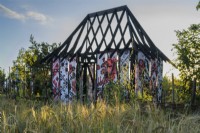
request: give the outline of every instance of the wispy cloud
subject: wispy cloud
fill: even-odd
[[[25,13],[19,13],[8,8],[1,4],[0,5],[0,12],[3,12],[4,15],[9,18],[19,20],[21,21],[34,20],[40,23],[41,24],[45,24],[49,19],[50,21],[50,17],[48,17],[48,16],[41,13],[32,11],[28,11]]]
[[[41,13],[30,11],[29,10],[26,14],[27,18],[30,19],[35,20],[41,23],[41,24],[45,24],[48,20],[48,17]]]
[[[1,10],[4,14],[5,15],[10,18],[15,19],[21,20],[25,20],[26,17],[22,14],[16,12],[0,4],[0,12]]]

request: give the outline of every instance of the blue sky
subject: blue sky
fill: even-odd
[[[0,0],[0,67],[4,69],[7,73],[9,66],[12,66],[12,61],[16,59],[18,52],[20,48],[27,48],[30,46],[29,39],[31,34],[35,37],[36,42],[46,42],[50,43],[57,42],[55,43],[63,42],[76,27],[87,14],[93,12],[115,7],[123,5],[127,5],[138,20],[144,29],[159,49],[160,49],[171,59],[175,59],[172,50],[172,44],[177,42],[174,30],[181,30],[186,28],[190,26],[190,24],[199,23],[200,21],[200,11],[196,11],[196,5],[198,2],[198,0],[169,0],[165,1],[159,0],[58,0]],[[172,67],[168,64],[164,64],[164,74],[170,74],[173,72],[177,74],[177,70],[172,70]]]

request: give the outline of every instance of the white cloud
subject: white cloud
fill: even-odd
[[[22,14],[14,11],[0,4],[0,12],[2,11],[6,17],[13,19],[15,19],[23,21],[30,20],[34,20],[40,23],[41,24],[45,24],[49,19],[50,21],[50,17],[47,16],[41,13],[32,11],[27,11],[26,13]]]
[[[27,17],[27,18],[35,20],[40,22],[41,24],[45,24],[47,22],[48,18],[48,17],[43,14],[37,12],[29,11],[28,11],[26,15]]]
[[[0,12],[1,10],[4,14],[5,15],[10,18],[15,19],[21,20],[25,20],[26,17],[22,14],[16,12],[0,4]]]

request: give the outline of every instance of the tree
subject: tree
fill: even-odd
[[[40,43],[38,43],[35,41],[33,36],[31,34],[30,38],[31,46],[27,49],[23,49],[25,48],[20,49],[16,60],[13,61],[13,65],[11,74],[12,76],[13,81],[15,81],[15,87],[16,85],[19,89],[24,91],[26,87],[29,95],[30,97],[31,93],[31,82],[35,83],[34,84],[34,90],[33,92],[34,94],[38,93],[43,94],[46,86],[46,82],[51,79],[49,74],[50,70],[50,66],[47,64],[41,64],[40,61],[54,50],[60,45],[55,43],[54,43],[50,45],[50,44],[44,42]],[[25,92],[23,92],[24,94],[25,96]]]
[[[5,79],[5,75],[4,71],[0,69],[0,91],[4,90],[3,89]],[[0,68],[1,68],[1,67],[0,66]]]
[[[200,9],[200,1],[199,1],[196,7],[197,11],[198,10]]]
[[[178,39],[178,43],[177,44],[173,44],[173,48],[175,51],[177,55],[177,57],[175,61],[175,63],[180,72],[180,75],[181,77],[185,82],[193,80],[194,78],[198,80],[200,79],[200,24],[192,24],[187,30],[177,31],[176,30],[176,35]]]

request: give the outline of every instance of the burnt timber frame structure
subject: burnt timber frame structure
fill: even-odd
[[[92,13],[87,15],[65,41],[65,42],[50,54],[43,59],[42,62],[47,62],[49,63],[58,59],[62,60],[66,58],[71,62],[76,56],[78,66],[82,66],[83,74],[83,80],[85,84],[87,81],[87,72],[89,72],[90,77],[93,82],[93,89],[95,89],[95,77],[91,74],[95,75],[95,71],[91,72],[89,68],[89,64],[97,64],[97,54],[101,53],[100,57],[106,52],[111,52],[111,58],[116,51],[120,57],[125,50],[130,49],[134,51],[130,57],[131,66],[131,70],[134,70],[135,57],[138,51],[142,51],[147,58],[152,59],[159,57],[164,61],[170,62],[167,56],[158,49],[150,38],[144,30],[130,10],[127,6],[122,6],[110,9]],[[83,87],[83,93],[87,93],[87,89]],[[77,73],[77,77],[79,76]]]

